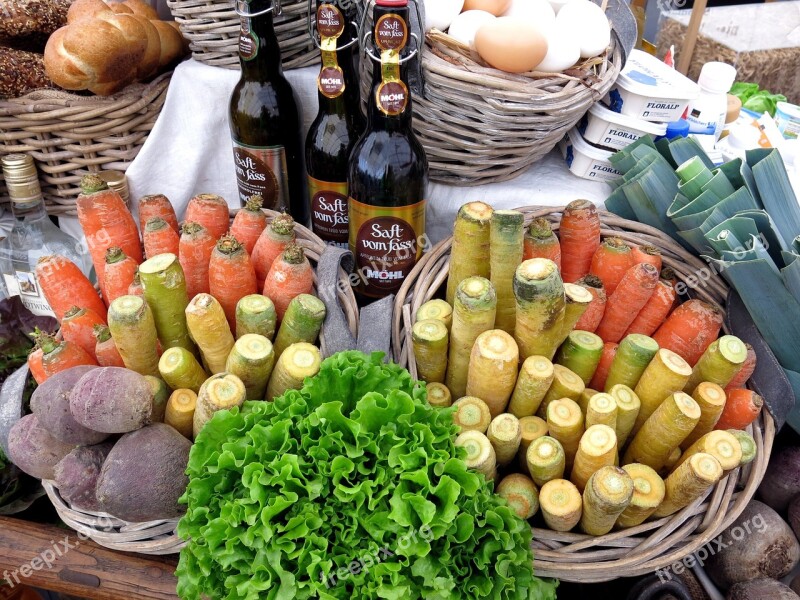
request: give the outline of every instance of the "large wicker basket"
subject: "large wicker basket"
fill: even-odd
[[[185,546],[185,542],[178,537],[176,530],[178,519],[168,519],[145,522],[130,522],[119,519],[106,513],[90,511],[70,506],[61,496],[54,481],[42,481],[43,487],[61,519],[69,526],[99,545],[115,550],[143,554],[160,555],[177,553]],[[340,269],[339,276],[341,284],[337,290],[337,297],[352,334],[357,335],[359,309],[347,273]],[[298,225],[295,230],[299,244],[304,248],[307,257],[315,266],[325,248],[325,243],[308,229]],[[279,213],[267,210],[268,217],[273,218]],[[321,349],[324,357],[326,353],[324,344]]]
[[[240,26],[240,19],[234,9],[234,0],[167,0],[167,3],[185,38],[189,40],[193,58],[210,65],[239,70],[239,59],[238,50]],[[312,65],[319,61],[319,52],[308,34],[308,0],[290,0],[282,3],[282,14],[274,17],[275,30],[280,45],[283,65],[286,69],[298,68]]]
[[[108,97],[85,96],[54,90],[37,90],[19,98],[0,101],[0,155],[15,153],[28,153],[35,159],[48,212],[55,215],[75,215],[75,199],[80,191],[79,184],[81,177],[87,173],[108,170],[124,171],[137,155],[153,127],[164,103],[171,73],[165,73],[147,84],[134,84],[117,94]],[[0,202],[8,202],[8,195],[0,175]]]
[[[766,469],[775,435],[774,420],[765,410],[750,430],[757,444],[757,457],[745,468],[733,470],[704,496],[673,516],[647,522],[637,527],[596,537],[578,533],[562,533],[537,527],[533,527],[534,566],[537,574],[569,581],[594,582],[643,575],[668,566],[696,551],[709,542],[738,517],[757,489]],[[448,238],[435,246],[418,264],[407,278],[396,297],[393,342],[395,359],[416,377],[416,365],[411,347],[411,326],[419,306],[435,296],[446,281],[449,267],[452,238]],[[617,236],[628,242],[654,245],[661,249],[664,264],[673,268],[681,282],[697,272],[708,273],[705,263],[688,253],[665,234],[651,227],[623,219],[606,212],[601,212],[602,234]],[[726,284],[715,274],[711,274],[705,286],[693,288],[698,297],[722,308],[727,293]],[[557,230],[562,208],[527,207],[522,209],[528,222],[537,217],[548,217]]]
[[[426,44],[422,57],[422,68],[425,81],[424,95],[413,94],[413,128],[426,150],[431,180],[448,184],[477,185],[511,179],[551,151],[570,129],[576,125],[593,104],[603,98],[616,80],[622,66],[621,50],[614,37],[606,53],[577,65],[564,74],[533,73],[522,75],[506,73],[490,67],[471,49],[442,32],[433,29],[426,36]],[[365,70],[373,67],[362,53],[362,96],[366,99],[371,78]]]

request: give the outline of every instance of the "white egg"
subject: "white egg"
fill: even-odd
[[[548,0],[513,0],[510,6],[502,16],[520,17],[536,26],[543,32],[553,24],[555,20],[555,13]]]
[[[549,2],[556,15],[557,15],[562,7],[570,1],[571,0],[549,0]]]
[[[580,41],[580,54],[582,58],[594,57],[602,53],[610,44],[611,29],[608,19],[600,6],[589,0],[570,0],[557,13],[556,22],[561,24],[567,31],[571,31],[574,37]]]
[[[425,0],[425,19],[426,31],[435,28],[445,32],[464,7],[464,0]]]
[[[449,28],[448,34],[458,41],[466,45],[472,45],[477,31],[484,24],[497,18],[489,12],[477,10],[470,10],[460,14],[454,19]]]
[[[545,57],[535,70],[540,72],[555,73],[561,72],[575,65],[580,60],[580,43],[577,37],[569,29],[565,28],[563,24],[556,20],[554,24],[546,33],[546,37],[548,44],[548,50]]]

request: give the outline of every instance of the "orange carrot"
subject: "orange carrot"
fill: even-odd
[[[133,281],[138,266],[136,262],[125,254],[119,246],[113,246],[107,249],[105,258],[106,264],[104,275],[104,299],[107,306],[115,299],[120,296],[128,294],[128,290]]]
[[[138,272],[138,266],[132,281],[128,289],[127,293],[128,295],[143,296],[143,287],[141,283],[140,276]]]
[[[603,318],[595,333],[605,341],[618,342],[624,337],[625,332],[653,294],[658,280],[658,272],[651,264],[637,264],[626,271],[616,290],[608,298]]]
[[[756,419],[763,405],[763,400],[761,396],[751,390],[744,388],[737,388],[732,390],[728,395],[721,415],[714,428],[717,430],[736,429],[740,430],[745,428]]]
[[[187,289],[187,295],[190,300],[200,293],[209,293],[209,278],[208,274],[210,259],[216,245],[216,241],[206,229],[197,223],[188,221],[183,223],[179,246],[179,261],[184,272]]]
[[[105,320],[107,313],[106,307],[91,283],[75,264],[65,257],[58,255],[51,255],[40,258],[36,267],[36,276],[45,298],[60,322],[65,312],[75,305],[91,309]]]
[[[631,248],[631,255],[634,264],[643,263],[648,263],[653,265],[658,271],[662,271],[662,257],[660,249],[650,244],[645,244],[643,245],[633,245]]]
[[[98,364],[105,367],[107,366],[124,367],[124,362],[113,339],[107,326],[103,325],[98,325],[94,327],[93,333],[96,341],[95,346],[95,354]]]
[[[45,376],[48,378],[60,372],[76,366],[85,365],[97,365],[97,362],[85,351],[78,345],[66,340],[59,342],[52,336],[45,334],[40,337],[40,344],[43,352],[42,363]]]
[[[258,195],[254,195],[247,200],[245,207],[238,212],[234,218],[230,232],[236,239],[242,243],[249,255],[252,255],[256,243],[267,224],[267,218],[265,213],[261,210],[263,203],[263,198]]]
[[[604,240],[593,255],[589,273],[598,277],[602,282],[607,295],[611,296],[627,270],[634,264],[632,260],[630,247],[619,237],[611,237]]]
[[[95,352],[96,342],[93,331],[94,327],[100,325],[105,325],[105,321],[91,309],[81,308],[74,306],[65,313],[61,326],[61,332],[64,340],[71,342],[79,346],[94,359],[97,359]]]
[[[190,199],[184,217],[184,222],[195,222],[204,227],[215,241],[222,237],[228,231],[230,222],[229,213],[229,209],[227,203],[222,197],[212,194],[200,194]]]
[[[566,206],[562,215],[559,233],[562,257],[562,278],[564,282],[572,283],[589,272],[593,256],[600,244],[600,223],[596,208],[589,200],[575,200]]]
[[[617,351],[618,343],[606,342],[603,347],[601,357],[592,379],[587,387],[594,390],[601,390],[605,389],[605,385],[609,370]]]
[[[218,300],[222,307],[232,331],[235,331],[235,322],[236,306],[240,299],[248,295],[256,294],[258,290],[256,282],[255,272],[249,256],[242,245],[232,235],[224,235],[217,243],[210,260],[208,274],[210,294]]]
[[[143,241],[145,250],[145,254],[148,259],[160,254],[169,253],[177,255],[179,251],[179,236],[163,218],[156,216],[147,221],[143,234]]]
[[[545,258],[554,262],[560,271],[561,267],[561,247],[558,239],[553,232],[549,221],[544,218],[536,218],[531,224],[524,237],[523,261],[535,258]]]
[[[262,289],[273,262],[282,254],[288,244],[296,239],[294,231],[295,223],[291,216],[287,214],[281,214],[273,219],[261,234],[253,250],[252,259],[256,273],[259,289]]]
[[[274,303],[278,319],[282,320],[288,306],[292,299],[301,294],[311,294],[313,285],[313,273],[312,268],[301,247],[291,242],[278,259],[274,261],[264,284],[263,295],[269,297]]]
[[[657,284],[655,291],[648,301],[625,332],[625,336],[635,333],[651,336],[665,320],[671,311],[675,300],[676,294],[675,290],[671,283],[661,279]]]
[[[140,230],[144,232],[146,224],[152,217],[161,217],[178,234],[180,230],[174,208],[168,198],[162,194],[156,194],[143,196],[139,201],[139,216]]]
[[[679,281],[675,272],[671,267],[664,267],[661,271],[660,278],[664,281],[671,284],[676,291],[675,299],[672,306],[673,310],[680,304],[680,299],[677,294],[677,286]]]
[[[718,336],[723,323],[723,315],[717,308],[704,301],[696,299],[691,299],[677,307],[652,336],[661,348],[666,348],[678,354],[692,366],[696,364],[700,357],[706,349]]]
[[[105,254],[108,247],[115,245],[119,247],[138,264],[142,261],[142,254],[138,227],[125,202],[116,191],[109,189],[105,181],[95,175],[85,175],[81,181],[81,191],[76,200],[76,205],[79,222],[83,230],[101,289],[104,284]]]
[[[725,388],[726,393],[730,393],[731,390],[739,388],[743,388],[752,375],[755,370],[757,362],[756,354],[752,346],[746,343],[747,355],[741,368]]]
[[[43,353],[42,348],[37,345],[29,354],[27,360],[28,367],[30,372],[37,384],[43,383],[47,378],[47,377],[44,371],[43,362]]]
[[[574,329],[592,332],[596,330],[603,317],[607,300],[607,296],[601,280],[597,277],[593,275],[586,275],[575,282],[589,291],[594,298],[576,324]]]

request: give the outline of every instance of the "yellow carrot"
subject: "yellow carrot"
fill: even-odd
[[[424,303],[418,310],[416,316],[416,321],[421,321],[431,319],[441,320],[449,330],[452,323],[452,307],[447,301],[440,299],[434,299]]]
[[[611,396],[615,399],[617,407],[617,418],[615,430],[617,434],[619,448],[624,447],[633,428],[640,409],[641,404],[639,398],[628,386],[621,384],[617,384],[611,388],[610,392]]]
[[[493,418],[504,412],[515,386],[518,374],[519,354],[517,344],[509,334],[501,330],[497,329],[487,331],[479,335],[474,344],[471,352],[466,390],[466,395],[479,397],[487,403]]]
[[[681,392],[676,392],[664,400],[635,435],[624,455],[623,464],[638,463],[645,464],[657,471],[661,469],[668,459],[673,450],[683,442],[698,422],[701,412],[696,402],[689,396]]]
[[[540,509],[546,525],[552,530],[562,532],[570,531],[580,522],[582,514],[582,501],[580,492],[572,483],[563,479],[554,479],[544,484],[541,488],[539,494]]]
[[[488,258],[490,250],[490,221],[493,211],[492,207],[482,202],[471,202],[461,206],[456,217],[453,233],[453,240],[446,295],[446,299],[449,304],[454,305],[457,288],[464,279],[475,276],[488,278],[490,265]]]
[[[246,334],[235,342],[226,362],[226,371],[239,377],[245,385],[247,399],[256,400],[264,399],[267,384],[270,378],[275,362],[275,355],[272,344],[267,338],[258,334]]]
[[[568,335],[556,355],[555,362],[570,369],[582,379],[585,385],[589,384],[598,366],[603,350],[604,344],[600,337],[590,332],[575,330]]]
[[[495,492],[507,501],[509,505],[517,514],[521,519],[529,519],[535,515],[539,508],[538,495],[537,489],[533,481],[528,477],[522,474],[512,473],[503,478],[498,485]]]
[[[192,338],[200,349],[207,369],[213,374],[224,372],[227,359],[234,344],[234,340],[223,309],[219,302],[209,294],[202,293],[195,296],[190,302],[185,311],[188,328]]]
[[[742,452],[742,459],[740,465],[744,465],[750,463],[756,457],[757,449],[755,441],[752,435],[742,430],[730,429],[726,431],[733,435],[740,444]]]
[[[633,493],[630,504],[622,513],[616,521],[616,527],[621,529],[633,527],[642,523],[653,514],[665,497],[665,485],[663,479],[651,468],[645,465],[635,463],[623,466],[623,468],[633,480]]]
[[[643,424],[663,401],[672,394],[683,389],[692,371],[688,363],[677,354],[669,350],[663,348],[658,351],[645,370],[634,389],[641,402],[640,411],[632,433],[636,434]]]
[[[185,348],[191,352],[195,351],[195,346],[190,337],[186,321],[185,310],[189,302],[184,273],[176,254],[164,253],[150,258],[139,266],[139,273],[145,299],[152,310],[159,340],[164,350],[176,346]]]
[[[108,311],[108,324],[110,332],[124,363],[125,367],[142,375],[160,376],[158,367],[159,357],[157,351],[157,334],[152,312],[143,298],[138,296],[125,295],[116,298],[111,304]]]
[[[275,334],[277,316],[275,307],[272,300],[260,294],[252,294],[243,297],[237,302],[235,315],[236,327],[235,335],[237,339],[249,333],[262,335],[271,341]]]
[[[269,380],[267,387],[265,399],[270,401],[282,395],[288,390],[301,388],[305,379],[316,375],[319,371],[321,363],[321,357],[319,349],[311,344],[303,342],[293,344],[286,349],[277,360]]]
[[[554,367],[550,360],[541,356],[529,356],[522,364],[513,393],[508,406],[508,411],[520,418],[534,415],[537,411],[541,402],[551,385],[554,377]]]
[[[599,393],[598,391],[590,388],[585,388],[581,393],[577,401],[583,413],[585,414],[588,408],[588,405],[590,398]]]
[[[151,388],[153,398],[151,418],[153,423],[164,422],[166,406],[170,395],[170,390],[164,380],[158,377],[148,375],[144,376]]]
[[[428,320],[418,321],[412,327],[412,338],[414,357],[420,379],[430,383],[434,382],[443,383],[445,378],[447,363],[449,332],[443,321],[432,319]]]
[[[598,424],[587,428],[580,441],[579,447],[575,457],[570,479],[582,493],[591,475],[603,467],[614,465],[617,455],[617,441],[614,429],[606,425]]]
[[[193,354],[184,348],[180,347],[174,347],[166,350],[162,355],[159,361],[159,369],[161,376],[172,389],[186,388],[198,393],[200,388],[208,376]]]
[[[747,357],[747,346],[738,338],[731,335],[725,335],[711,343],[694,366],[692,374],[683,390],[687,393],[692,393],[701,382],[710,382],[725,388],[742,368]]]
[[[515,336],[523,359],[533,355],[541,355],[551,360],[562,340],[562,331],[566,301],[563,283],[555,263],[547,259],[535,258],[523,262],[516,270],[513,287],[516,300],[516,317]]]
[[[547,423],[550,436],[558,440],[564,449],[566,466],[567,471],[571,470],[580,440],[584,432],[584,419],[579,407],[574,401],[567,398],[551,401],[547,411]]]
[[[593,425],[601,424],[611,427],[616,433],[618,409],[616,401],[610,394],[603,393],[599,393],[590,398],[585,413],[585,425],[587,430]]]
[[[539,406],[536,414],[544,419],[547,414],[547,408],[552,401],[563,398],[568,398],[577,402],[585,388],[583,381],[580,377],[564,366],[555,364],[554,367],[554,377],[551,385]]]
[[[742,461],[742,447],[738,439],[728,432],[723,430],[719,430],[709,432],[700,438],[684,451],[674,468],[676,468],[692,456],[698,453],[705,453],[709,454],[718,460],[723,470],[727,472],[739,466]]]
[[[633,494],[633,480],[624,470],[614,466],[604,466],[590,477],[583,493],[583,510],[580,522],[581,529],[587,534],[597,536],[607,534],[613,527],[618,518],[630,504]]]
[[[323,324],[326,314],[325,304],[318,298],[309,294],[300,294],[291,300],[281,323],[274,345],[275,356],[279,357],[288,346],[300,342],[315,343]],[[270,336],[264,335],[268,340]]]
[[[453,319],[450,334],[450,342],[447,371],[445,383],[455,397],[465,396],[468,374],[468,369],[471,351],[476,339],[481,333],[493,329],[496,311],[496,296],[495,291],[489,280],[481,277],[471,277],[464,280],[458,285],[454,303]]]
[[[426,385],[428,402],[431,406],[442,407],[449,407],[452,403],[452,398],[449,389],[444,384],[438,383],[429,383]]]
[[[493,418],[489,426],[486,434],[493,446],[495,451],[497,463],[500,466],[508,465],[515,458],[521,442],[521,428],[519,420],[513,415],[509,413],[503,413]]]
[[[197,395],[193,390],[187,389],[176,389],[170,396],[166,409],[164,422],[175,429],[185,437],[191,440],[193,439],[193,420],[197,399]]]
[[[242,381],[237,376],[223,372],[211,376],[202,386],[197,396],[197,402],[193,418],[193,437],[197,437],[207,422],[211,420],[214,414],[219,411],[242,406],[246,398],[245,387]]]
[[[490,220],[490,279],[497,293],[497,313],[495,327],[509,334],[514,335],[516,316],[516,307],[513,289],[513,281],[516,268],[522,261],[523,254],[524,220],[523,214],[518,211],[510,210],[494,210]]]
[[[654,513],[655,517],[659,518],[671,515],[684,508],[696,500],[722,477],[723,470],[717,459],[707,453],[699,453],[694,455],[671,473],[665,482],[665,498]]]
[[[474,430],[482,433],[486,432],[491,421],[491,416],[489,408],[484,401],[479,398],[466,396],[457,400],[453,405],[456,409],[453,415],[453,423],[460,427],[461,431],[467,431]]]
[[[576,324],[587,310],[594,299],[594,297],[588,289],[580,285],[573,283],[564,283],[565,301],[565,306],[564,319],[561,331],[561,337],[559,344],[563,342],[567,337],[575,328]]]
[[[487,480],[493,480],[496,475],[496,459],[495,452],[489,440],[482,432],[474,431],[465,431],[458,435],[455,441],[455,445],[466,449],[466,456],[465,461],[468,467],[472,468],[481,473],[485,476]]]
[[[555,438],[548,436],[540,436],[530,444],[526,453],[526,463],[529,474],[537,485],[542,486],[549,481],[563,478],[565,470],[565,463],[566,459],[562,445]]]
[[[547,434],[547,428],[546,421],[536,416],[527,416],[519,419],[521,433],[520,446],[517,455],[517,465],[522,473],[529,474],[528,470],[526,454],[531,443],[535,440]]]
[[[659,473],[665,476],[671,472],[677,464],[683,454],[679,446],[671,452],[669,457],[663,467],[659,471]]]
[[[659,349],[658,345],[652,338],[639,334],[629,334],[620,342],[613,360],[609,369],[605,384],[605,390],[609,391],[614,385],[623,384],[632,389],[638,384],[639,380]]]
[[[720,386],[714,383],[706,382],[702,382],[694,388],[692,396],[700,407],[701,411],[700,419],[694,429],[682,444],[682,448],[686,449],[703,436],[712,431],[719,420],[726,403],[726,393]]]

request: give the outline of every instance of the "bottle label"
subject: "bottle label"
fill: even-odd
[[[407,42],[408,34],[407,24],[403,18],[396,14],[386,14],[379,18],[375,26],[375,44],[383,51],[389,50],[398,51],[405,47]]]
[[[401,207],[391,207],[373,206],[359,202],[351,197],[349,201],[350,232],[349,237],[350,250],[355,254],[357,273],[365,295],[381,297],[397,290],[423,253],[426,239],[425,234],[425,219],[426,201]]]
[[[42,292],[37,279],[35,273],[24,271],[15,271],[10,274],[4,274],[3,276],[9,296],[19,296],[23,305],[35,315],[40,316],[48,316],[55,317],[56,315],[45,298]]]
[[[408,103],[408,87],[401,81],[384,81],[376,88],[376,103],[381,112],[389,116],[395,116],[404,112]]]
[[[338,65],[334,66],[328,66],[321,69],[318,79],[318,89],[325,97],[333,99],[338,97],[344,92],[345,88],[344,74],[342,69]]]
[[[241,25],[239,43],[239,55],[242,60],[249,61],[254,59],[258,53],[258,40],[251,30],[251,25],[250,18],[245,17],[241,17],[240,21]]]
[[[339,97],[345,90],[344,72],[338,65],[336,50],[338,38],[343,34],[345,27],[345,17],[338,8],[331,4],[323,4],[318,8],[316,16],[317,28],[320,34],[321,59],[322,65],[317,82],[319,91],[326,97],[331,99]]]
[[[288,176],[285,150],[283,146],[261,147],[253,147],[244,145],[234,140],[233,145],[234,157],[240,202],[244,204],[252,195],[260,195],[264,200],[263,207],[277,211],[288,211],[290,206],[288,198]]]
[[[327,243],[344,248],[348,247],[349,224],[348,213],[348,187],[346,182],[328,182],[319,180],[309,176],[308,182],[312,228],[314,233]]]
[[[319,6],[317,13],[317,28],[322,38],[337,38],[341,36],[345,28],[345,20],[343,14],[335,5],[326,3]]]

